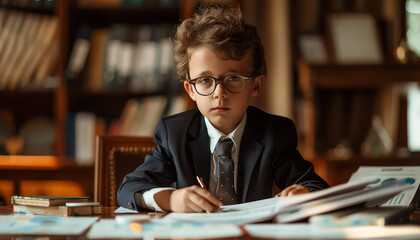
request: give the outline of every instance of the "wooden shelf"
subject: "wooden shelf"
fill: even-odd
[[[392,84],[400,82],[420,82],[420,64],[409,64],[387,63],[375,65],[351,65],[329,64],[310,64],[304,61],[299,61],[300,85],[305,91],[309,91],[312,87],[337,89],[344,88],[380,88]]]

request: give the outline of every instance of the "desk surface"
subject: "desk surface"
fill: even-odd
[[[86,235],[87,233],[82,234],[84,235],[78,236],[49,236],[46,238],[41,238],[44,239],[49,239],[53,240],[68,239],[66,240],[73,239],[82,240],[87,239]],[[35,236],[27,235],[0,235],[0,240],[7,239],[13,239],[21,237],[25,239],[36,239],[39,237],[45,237],[39,235]],[[117,207],[103,207],[102,209],[103,215],[102,213],[101,218],[114,218],[115,216],[114,211]],[[415,224],[420,224],[420,209],[416,209],[411,215],[411,222]],[[240,237],[230,238],[218,238],[218,240],[224,240],[229,239],[229,240],[233,239],[238,240],[255,240],[259,238],[257,238],[244,234],[244,235]],[[12,213],[12,207],[8,206],[0,206],[0,215],[7,215]]]

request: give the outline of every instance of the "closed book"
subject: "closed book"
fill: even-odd
[[[80,216],[97,215],[102,213],[100,205],[90,206],[40,206],[20,205],[16,205],[16,204],[12,206],[15,213],[28,213],[45,215],[64,216]]]
[[[88,73],[88,89],[96,92],[101,91],[103,87],[103,78],[105,61],[106,51],[106,45],[109,33],[107,29],[97,29],[93,30],[91,38],[92,45],[91,48],[91,52],[89,60]]]
[[[26,205],[37,206],[53,206],[64,205],[69,202],[87,202],[89,198],[90,197],[86,197],[82,196],[80,197],[66,196],[12,196],[11,200],[12,204]]]

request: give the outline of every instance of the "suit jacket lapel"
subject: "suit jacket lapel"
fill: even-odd
[[[252,174],[254,170],[256,163],[259,159],[264,147],[258,140],[262,135],[260,131],[258,131],[258,124],[255,120],[255,112],[248,110],[247,121],[241,141],[240,151],[238,159],[237,191],[238,198],[241,202],[245,202],[248,189]]]
[[[210,157],[209,138],[205,124],[203,116],[200,116],[197,120],[195,125],[190,128],[193,131],[190,131],[191,136],[195,139],[189,143],[190,150],[191,148],[192,157],[196,173],[196,175],[202,177],[207,189],[209,188],[210,168]]]

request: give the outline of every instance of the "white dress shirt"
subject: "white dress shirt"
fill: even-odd
[[[241,140],[245,126],[247,117],[246,111],[241,121],[234,131],[233,131],[227,135],[225,135],[215,128],[205,116],[204,118],[207,130],[209,137],[211,158],[209,188],[208,190],[214,195],[216,190],[217,182],[217,176],[215,176],[216,169],[217,163],[217,157],[214,150],[218,141],[223,140],[229,138],[233,141],[232,153],[232,157],[234,164],[234,186],[236,191],[237,183],[237,174],[238,158]],[[143,193],[143,198],[144,202],[149,209],[153,209],[156,211],[163,211],[158,205],[154,199],[154,195],[159,192],[170,189],[175,189],[166,187],[164,188],[155,188],[150,190]]]

